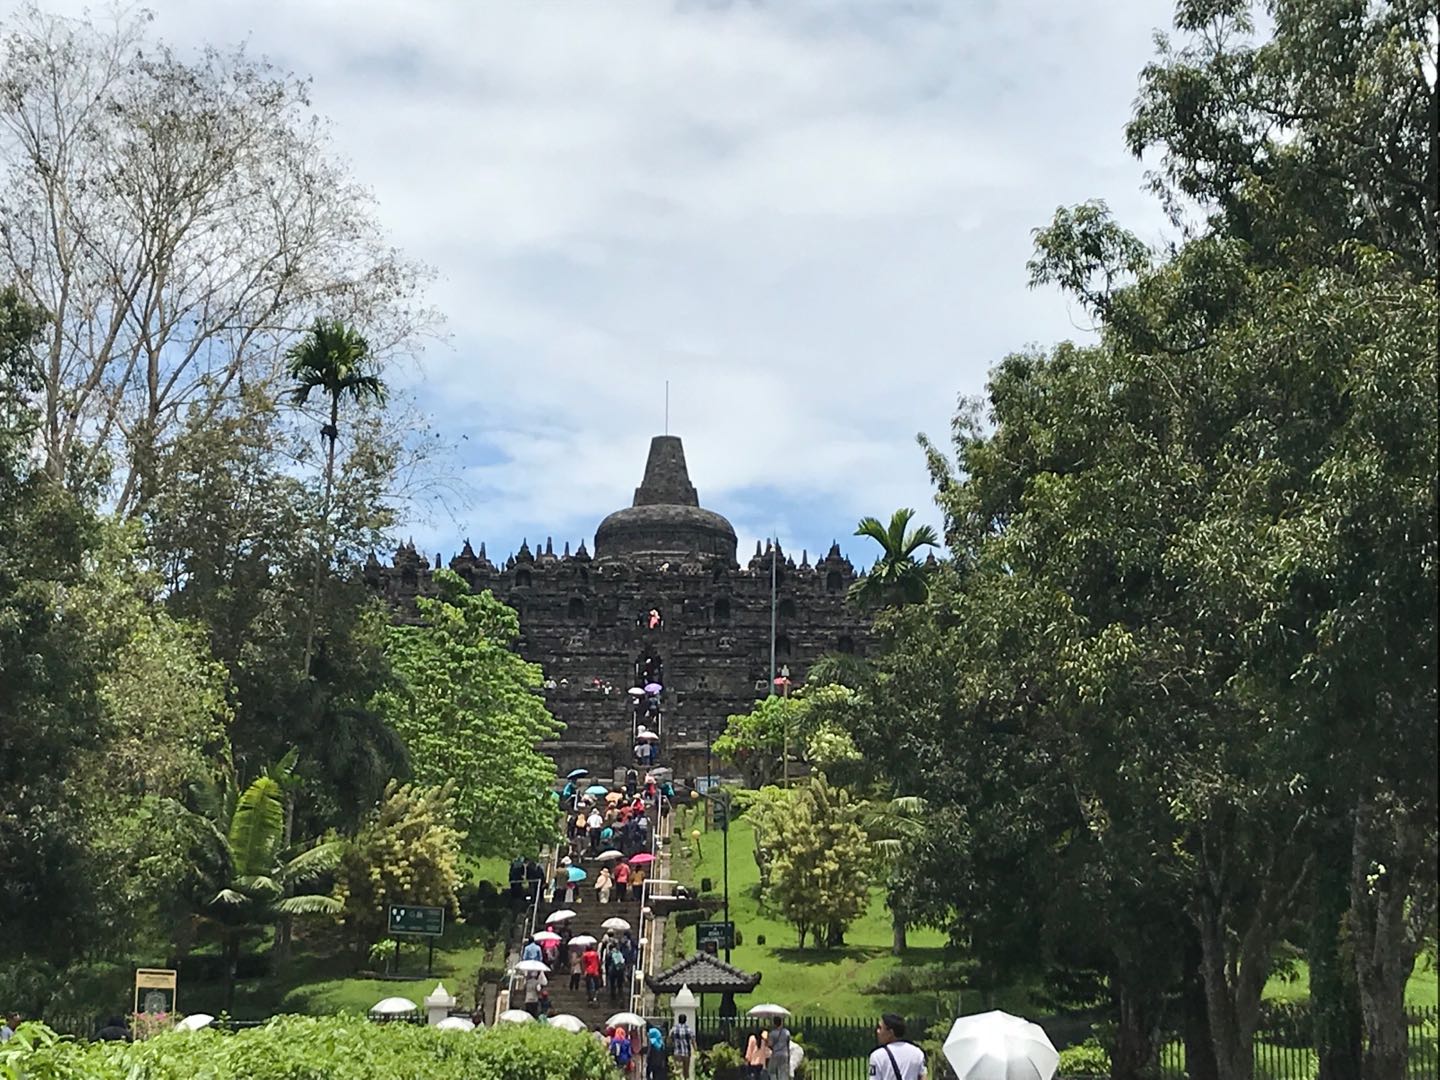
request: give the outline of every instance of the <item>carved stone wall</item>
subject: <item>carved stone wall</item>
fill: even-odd
[[[649,656],[664,664],[661,762],[683,777],[704,774],[706,738],[719,735],[729,714],[746,710],[769,690],[772,603],[771,568],[775,561],[776,669],[788,667],[792,681],[800,684],[814,660],[831,652],[865,653],[869,629],[844,602],[856,571],[835,545],[813,565],[804,553],[798,565],[777,548],[761,550],[742,568],[730,554],[713,550],[728,531],[733,554],[733,531],[721,516],[675,499],[694,498],[677,438],[657,438],[663,465],[653,486],[657,445],[632,509],[689,512],[675,518],[677,529],[650,532],[631,550],[596,535],[602,558],[592,558],[584,545],[556,556],[550,539],[537,555],[526,544],[500,568],[467,543],[448,565],[476,589],[488,589],[520,613],[520,654],[544,668],[546,704],[567,729],[548,749],[561,774],[581,766],[600,774],[631,764],[632,712],[628,689],[637,682],[637,666]],[[408,545],[401,548],[388,568],[371,559],[366,580],[394,606],[399,620],[414,619],[414,598],[430,591],[431,561]],[[648,626],[652,609],[661,616],[658,628]]]

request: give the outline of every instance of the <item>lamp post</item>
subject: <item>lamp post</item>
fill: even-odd
[[[711,761],[713,744],[708,720],[704,727],[707,752],[706,789],[704,796],[708,804],[718,800],[723,800],[725,809],[724,822],[721,828],[722,834],[722,863],[723,919],[727,926],[725,957],[727,964],[731,958],[731,935],[728,931],[729,923],[728,846],[728,836],[731,804],[728,793],[711,789],[713,773]]]

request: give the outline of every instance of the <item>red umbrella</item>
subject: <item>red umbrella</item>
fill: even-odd
[[[631,857],[628,861],[633,865],[643,865],[648,864],[654,861],[654,856],[649,853],[641,853]]]

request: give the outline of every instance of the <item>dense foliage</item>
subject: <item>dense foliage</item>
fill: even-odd
[[[1436,152],[1433,32],[1418,4],[1281,0],[1265,6],[1274,33],[1256,41],[1246,3],[1183,3],[1175,21],[1185,40],[1147,69],[1129,137],[1133,150],[1158,152],[1154,184],[1187,236],[1172,252],[1151,252],[1096,203],[1061,211],[1037,236],[1034,281],[1063,286],[1097,319],[1099,341],[1010,356],[992,372],[984,402],[965,402],[955,422],[952,457],[926,444],[952,559],[931,578],[928,601],[882,613],[878,654],[851,713],[856,744],[900,792],[924,796],[931,808],[926,838],[910,844],[912,917],[950,928],[990,986],[1028,971],[1060,1001],[1109,1003],[1116,1023],[1107,1050],[1116,1077],[1152,1071],[1162,1024],[1184,1027],[1192,1076],[1248,1079],[1261,992],[1286,939],[1310,958],[1323,1075],[1388,1080],[1404,1074],[1403,985],[1436,925],[1436,837]]]
[[[435,785],[449,776],[431,725],[455,718],[425,711],[447,676],[425,666],[453,661],[437,643],[462,642],[466,686],[486,701],[468,740],[510,771],[464,773],[472,854],[535,854],[551,771],[533,746],[555,728],[533,688],[542,678],[513,654],[515,615],[488,596],[440,604],[459,618],[400,633],[362,576],[365,559],[395,544],[393,529],[434,442],[384,382],[432,316],[418,303],[424,274],[381,240],[370,200],[345,175],[305,100],[305,85],[235,47],[180,57],[154,38],[147,12],[90,22],[23,8],[0,22],[0,219],[0,673],[0,1006],[34,1016],[67,1014],[78,1028],[120,1008],[133,967],[162,964],[222,971],[231,988],[247,953],[268,948],[265,965],[288,964],[298,919],[310,948],[333,948],[338,935],[317,933],[339,913],[349,884],[379,881],[364,902],[381,903],[412,863],[433,868],[438,898],[454,897],[456,828],[427,793],[417,795],[428,822],[416,837],[386,818],[411,772]],[[393,860],[393,843],[422,843],[410,864]],[[218,966],[192,954],[214,947]]]
[[[437,570],[433,578],[436,596],[417,599],[421,625],[391,627],[388,653],[400,686],[376,699],[379,708],[408,744],[415,780],[432,785],[453,781],[457,820],[473,853],[511,856],[535,852],[555,835],[556,823],[550,785],[555,773],[553,763],[536,749],[539,743],[558,734],[560,725],[547,710],[538,691],[544,678],[539,667],[523,660],[512,648],[519,635],[518,615],[487,592],[475,595],[454,571]]]
[[[321,1018],[283,1017],[259,1028],[229,1034],[212,1030],[166,1033],[140,1042],[79,1044],[57,1039],[40,1025],[23,1025],[14,1039],[0,1045],[0,1076],[13,1080],[185,1080],[195,1077],[246,1077],[252,1080],[611,1080],[616,1072],[596,1039],[540,1025],[503,1025],[478,1033],[443,1031],[406,1024],[375,1025],[355,1017]]]
[[[368,816],[354,837],[346,842],[335,878],[335,897],[343,905],[342,922],[350,934],[359,957],[364,958],[385,929],[389,904],[399,903],[446,907],[451,916],[459,914],[456,890],[460,880],[459,857],[464,834],[455,828],[455,799],[451,783],[430,789],[390,782],[378,807]]]

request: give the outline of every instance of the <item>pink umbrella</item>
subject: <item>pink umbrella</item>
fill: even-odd
[[[641,853],[631,857],[628,861],[633,865],[645,865],[654,861],[654,856],[649,853]]]
[[[663,687],[658,683],[652,683],[654,682],[646,684],[644,688],[645,693],[651,695],[656,695],[662,692]]]

